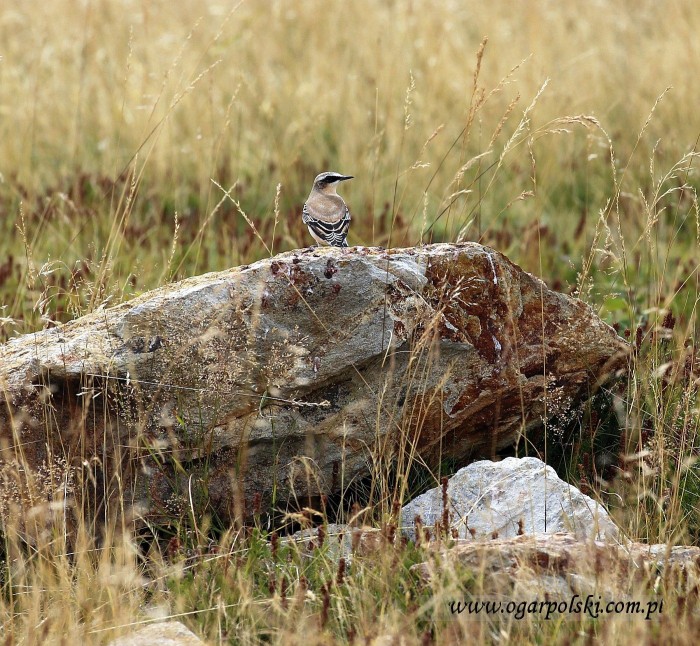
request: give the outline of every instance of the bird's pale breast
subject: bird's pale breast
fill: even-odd
[[[313,191],[306,202],[306,209],[313,218],[326,222],[334,222],[345,216],[346,207],[342,198],[337,195],[327,195]]]

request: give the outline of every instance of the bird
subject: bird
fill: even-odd
[[[338,247],[348,247],[347,236],[351,218],[349,210],[341,196],[336,193],[339,183],[353,178],[353,176],[345,175],[335,172],[327,171],[319,174],[315,179],[310,193],[303,207],[302,214],[302,221],[307,225],[310,235],[321,245],[326,245]]]

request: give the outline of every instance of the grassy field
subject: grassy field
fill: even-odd
[[[558,290],[581,297],[637,346],[630,379],[607,390],[609,417],[590,414],[565,449],[570,479],[601,498],[633,539],[700,545],[700,480],[696,353],[700,216],[697,196],[700,93],[693,76],[700,63],[700,5],[693,0],[556,2],[548,0],[516,2],[354,0],[217,2],[4,0],[0,8],[0,340],[57,324],[179,278],[238,265],[312,242],[301,222],[300,208],[318,171],[334,170],[356,176],[342,188],[353,215],[350,244],[397,246],[472,239],[493,246]],[[666,588],[667,612],[657,620],[544,622],[535,618],[473,625],[445,613],[446,601],[474,589],[454,579],[423,589],[406,569],[421,558],[419,547],[358,558],[342,576],[327,550],[271,552],[266,529],[208,537],[184,521],[167,545],[151,545],[144,560],[131,536],[113,536],[99,550],[84,531],[71,547],[60,533],[29,549],[6,527],[1,565],[0,634],[8,643],[104,643],[131,624],[158,616],[178,617],[205,639],[238,642],[458,643],[469,637],[480,643],[661,643],[673,632],[679,643],[693,643],[700,626],[679,600],[686,593]],[[605,469],[590,458],[591,447],[613,427],[618,435],[614,462]],[[369,509],[365,520],[379,528],[389,522]]]

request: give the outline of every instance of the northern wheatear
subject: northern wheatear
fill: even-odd
[[[354,178],[351,176],[347,176],[334,172],[323,172],[316,177],[311,191],[302,211],[302,220],[306,224],[311,235],[320,245],[327,245],[339,247],[347,247],[347,235],[351,218],[349,211],[342,197],[337,194],[337,187],[340,182]]]

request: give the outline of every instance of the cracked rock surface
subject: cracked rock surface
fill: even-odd
[[[376,248],[314,249],[289,252],[245,266],[198,276],[148,292],[119,306],[103,309],[59,327],[18,337],[0,347],[0,425],[3,513],[10,500],[22,505],[53,497],[81,492],[93,514],[117,497],[137,514],[156,519],[204,508],[225,522],[260,510],[285,509],[289,501],[302,506],[321,495],[337,493],[353,479],[369,475],[377,457],[388,461],[410,445],[429,463],[448,457],[460,459],[492,455],[550,416],[567,410],[588,395],[600,380],[626,366],[628,345],[582,301],[554,292],[494,250],[471,242],[388,250]]]

